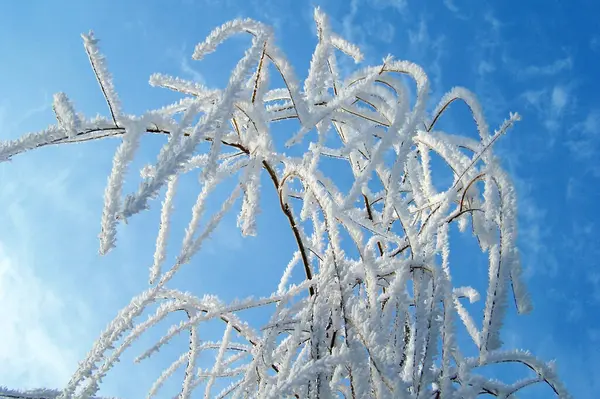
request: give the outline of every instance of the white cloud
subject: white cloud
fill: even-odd
[[[21,125],[25,121],[32,118],[32,117],[50,110],[52,102],[48,93],[43,93],[43,101],[38,105],[26,110],[20,114],[18,118],[13,121],[13,125],[15,128]]]
[[[496,69],[494,65],[491,63],[487,61],[483,60],[481,60],[478,66],[477,70],[479,75],[481,76],[492,72]]]
[[[572,94],[570,86],[556,85],[550,89],[530,90],[521,94],[522,99],[530,106],[536,110],[538,116],[543,124],[549,131],[554,132],[561,128],[564,117],[573,104],[575,100]]]
[[[567,320],[572,323],[580,321],[584,313],[583,306],[580,300],[578,299],[569,299],[568,302],[569,310],[567,316]]]
[[[600,110],[594,110],[589,112],[586,118],[581,125],[581,127],[586,134],[598,134],[600,127]]]
[[[227,218],[221,222],[206,243],[205,248],[206,252],[211,255],[217,255],[224,251],[230,251],[235,252],[241,250],[244,244],[243,240],[252,238],[244,238],[242,235],[233,218]]]
[[[2,127],[0,131],[0,141],[12,139],[22,135],[22,132],[18,131],[19,126],[24,122],[51,109],[51,103],[52,103],[47,93],[43,93],[44,100],[39,104],[16,114],[11,110],[9,105],[4,100],[0,105],[0,126]]]
[[[556,60],[552,63],[546,65],[538,66],[529,66],[523,69],[520,73],[527,75],[535,75],[550,76],[555,75],[563,71],[569,70],[573,67],[573,62],[571,57],[567,57],[565,58]]]
[[[295,25],[302,21],[302,19],[296,17],[295,13],[290,13],[290,11],[293,0],[252,0],[251,6],[259,15],[259,19],[263,22],[267,23],[273,27],[278,36],[285,33],[286,29],[293,25]],[[235,8],[239,7],[238,3],[230,0],[231,2],[230,6]],[[221,0],[215,0],[216,4]],[[312,7],[311,9],[311,16],[312,14]]]
[[[522,94],[522,96],[528,104],[529,104],[537,108],[541,107],[542,97],[546,94],[547,90],[528,90]]]
[[[576,124],[569,131],[569,136],[567,137],[566,144],[574,157],[580,161],[587,163],[586,167],[596,176],[600,176],[600,166],[598,166],[597,158],[600,145],[600,109],[590,110],[584,120]]]
[[[463,20],[468,20],[469,18],[464,14],[460,11],[459,7],[455,4],[454,0],[443,0],[443,3],[446,8],[457,18]]]
[[[391,43],[394,38],[395,33],[395,29],[393,25],[379,17],[371,19],[366,25],[365,30],[375,39],[388,44]]]
[[[362,28],[355,23],[355,19],[358,11],[359,4],[359,0],[352,0],[350,3],[350,9],[349,13],[344,16],[342,20],[344,38],[352,42],[363,41],[358,38],[362,38]]]
[[[600,51],[600,36],[596,35],[594,35],[590,40],[590,49],[595,52]]]
[[[395,32],[394,26],[380,17],[376,19],[372,19],[365,23],[358,23],[357,19],[359,8],[364,7],[387,11],[395,11],[402,13],[406,7],[406,0],[367,0],[364,2],[361,0],[351,0],[349,6],[349,12],[342,18],[343,36],[346,39],[360,46],[363,51],[367,51],[370,42],[366,40],[366,34],[373,34],[377,39],[389,44],[393,39]]]
[[[410,58],[422,65],[425,69],[432,82],[432,86],[433,90],[432,97],[437,98],[441,97],[442,93],[440,91],[442,87],[442,75],[441,58],[446,54],[444,43],[445,37],[441,35],[434,38],[430,36],[428,28],[425,19],[422,17],[417,28],[408,31],[409,45],[409,52]]]
[[[403,12],[406,8],[407,4],[407,0],[368,0],[369,4],[373,7],[377,9],[385,9],[390,7],[395,9],[399,12]]]
[[[575,198],[578,186],[578,183],[576,179],[572,177],[570,177],[567,183],[566,192],[566,199],[571,199]]]
[[[365,25],[357,21],[358,10],[361,5],[361,0],[351,0],[348,13],[343,16],[341,20],[342,31],[340,33],[342,37],[358,46],[366,57],[366,63],[370,64],[377,61],[370,58],[369,55],[372,49],[371,41],[366,40]],[[340,57],[338,66],[342,76],[346,76],[355,71],[355,63],[348,57]]]
[[[205,79],[203,75],[192,67],[189,62],[188,58],[184,56],[184,57],[181,58],[180,67],[183,73],[192,79],[193,81],[201,84],[205,84]]]
[[[182,74],[181,78],[186,78],[198,83],[205,84],[206,80],[202,74],[192,66],[191,59],[191,52],[186,45],[183,45],[178,48],[172,47],[167,49],[166,54],[167,56],[174,64],[179,66],[180,73]]]
[[[484,20],[487,22],[491,29],[492,33],[499,34],[500,29],[501,29],[503,24],[495,17],[491,11],[488,11],[484,16]]]
[[[459,8],[456,5],[452,0],[443,0],[443,3],[446,8],[453,13],[457,13],[459,12]]]
[[[515,59],[505,52],[501,58],[505,66],[515,78],[519,80],[537,78],[547,78],[567,73],[572,70],[574,62],[572,56],[566,56],[563,58],[559,58],[553,61],[548,61],[544,64],[538,65],[526,65],[518,59]]]
[[[544,275],[555,278],[559,269],[559,263],[553,248],[547,244],[553,231],[553,226],[548,222],[547,211],[538,200],[534,197],[532,192],[535,182],[530,179],[524,179],[518,174],[523,167],[522,163],[525,158],[521,147],[511,150],[503,150],[498,153],[499,157],[505,161],[507,166],[507,171],[512,178],[517,195],[518,203],[518,244],[524,271],[524,276],[529,279],[536,275]]]
[[[522,221],[519,224],[519,233],[522,239],[520,244],[523,249],[524,259],[523,258],[526,274],[530,276],[535,273],[539,273],[555,277],[558,271],[558,263],[552,250],[545,244],[550,233],[550,227],[544,221],[546,218],[546,211],[539,206],[528,194],[530,188],[517,178],[516,181],[519,197],[519,213]]]
[[[555,86],[552,91],[551,98],[551,102],[554,112],[561,115],[563,111],[569,100],[569,94],[567,90],[563,87],[559,86]]]
[[[418,30],[409,30],[408,34],[409,38],[409,42],[413,50],[419,50],[423,51],[425,47],[429,44],[430,40],[428,31],[427,26],[424,19],[421,19],[419,25]]]
[[[0,243],[0,319],[2,323],[0,330],[0,373],[3,385],[13,385],[13,388],[59,387],[66,382],[77,366],[78,358],[81,354],[77,347],[80,329],[77,325],[82,318],[80,314],[83,308],[70,302],[63,293],[38,277],[28,265],[7,252]]]

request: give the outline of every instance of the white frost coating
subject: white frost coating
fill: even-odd
[[[128,165],[134,158],[135,153],[138,147],[140,139],[145,130],[143,121],[128,121],[124,121],[126,128],[126,132],[123,137],[123,141],[116,151],[113,161],[113,167],[106,186],[104,208],[102,217],[100,239],[100,253],[105,254],[115,246],[116,238],[116,229],[117,219],[120,210],[122,189]]]
[[[271,29],[250,19],[229,22],[212,32],[194,51],[194,59],[202,59],[235,33],[251,34],[252,44],[235,68],[225,89],[213,89],[175,77],[153,74],[149,84],[177,92],[180,99],[137,116],[124,116],[94,35],[84,35],[85,48],[112,115],[88,119],[77,113],[65,95],[58,92],[53,103],[58,122],[49,128],[0,145],[0,161],[41,146],[114,137],[123,139],[115,154],[106,190],[100,237],[102,254],[115,245],[117,221],[146,210],[165,185],[149,289],[134,297],[102,333],[63,390],[13,391],[0,387],[0,394],[31,398],[89,398],[96,394],[103,379],[121,357],[144,333],[179,314],[176,322],[135,359],[140,363],[164,348],[177,349],[179,335],[188,337],[179,357],[157,374],[147,396],[188,397],[204,392],[205,397],[232,398],[403,398],[454,399],[486,395],[507,398],[534,383],[547,384],[561,399],[569,397],[552,367],[523,352],[502,352],[501,327],[510,294],[520,314],[532,308],[522,280],[517,247],[517,204],[514,186],[493,152],[494,143],[520,118],[514,113],[490,135],[481,107],[473,94],[462,88],[451,89],[432,112],[428,112],[429,79],[419,65],[387,57],[381,66],[364,68],[344,79],[338,68],[338,56],[363,59],[359,49],[333,32],[325,14],[316,9],[317,41],[306,80],[300,82],[284,52],[276,46]],[[282,277],[270,296],[226,303],[211,295],[201,296],[165,288],[185,263],[189,264],[229,211],[238,211],[238,226],[244,235],[258,234],[260,196],[274,196],[274,211],[280,212],[294,247],[290,262],[277,268]],[[457,269],[479,267],[451,257],[455,221],[474,235],[487,257],[488,287],[453,287],[452,273]],[[165,141],[154,163],[143,167],[138,191],[124,197],[122,191],[128,167],[144,134],[164,136]],[[479,140],[443,132],[434,123],[457,99],[468,104],[480,134]],[[201,188],[191,194],[196,197],[186,229],[180,232],[174,222],[176,196],[190,196],[182,175],[196,171]],[[537,375],[508,384],[481,375],[477,369],[498,363],[524,364]],[[454,175],[451,188],[437,187],[433,151],[448,165]],[[224,332],[218,341],[204,341],[202,336],[206,324],[222,323]],[[292,145],[308,140],[307,149],[290,155],[278,150],[277,144],[287,141]],[[270,313],[265,324],[243,322],[250,308]],[[466,359],[459,345],[461,334],[473,341],[477,355]],[[167,244],[171,235],[184,236],[181,250],[171,256]],[[184,368],[179,392],[162,393],[168,381],[177,377]],[[352,179],[340,179],[325,157],[350,171]],[[280,127],[277,121],[295,119],[301,127],[297,133]],[[211,195],[226,186],[229,197],[215,207]],[[411,103],[405,76],[412,78],[418,90],[415,103]],[[220,269],[218,257],[213,264],[194,262],[194,267]],[[479,291],[484,295],[481,315],[472,303],[479,300]],[[260,263],[253,272],[261,280],[265,271]],[[240,266],[250,254],[241,253]]]
[[[170,220],[173,209],[173,201],[175,194],[178,181],[178,176],[174,176],[169,179],[165,196],[165,198],[162,205],[161,218],[158,232],[154,257],[154,262],[151,269],[149,281],[153,285],[160,273],[160,269],[166,257],[166,249],[170,227]]]
[[[234,20],[226,23],[211,32],[204,42],[198,44],[195,48],[193,55],[193,60],[200,60],[208,54],[214,52],[219,45],[230,37],[235,34],[244,33],[248,32],[255,36],[260,36],[265,35],[267,40],[272,34],[267,26],[250,19],[245,19],[243,20]]]
[[[193,384],[195,377],[196,361],[198,356],[199,336],[198,326],[192,326],[190,329],[190,337],[187,363],[182,389],[180,396],[181,399],[188,399],[193,391]],[[186,313],[189,318],[197,312],[195,310],[191,311],[186,309]]]
[[[66,132],[69,137],[75,137],[80,126],[80,120],[66,94],[62,93],[57,93],[54,95],[53,108],[59,124]]]
[[[474,94],[468,90],[462,87],[455,87],[445,94],[432,114],[437,116],[445,108],[449,107],[451,102],[458,100],[462,100],[470,109],[480,135],[481,140],[485,140],[489,138],[489,129],[484,117],[482,108]]]
[[[35,399],[56,399],[61,395],[61,391],[53,389],[40,389],[22,390],[10,389],[4,386],[0,386],[0,397],[12,398]],[[87,399],[118,399],[116,398],[102,397],[92,396]]]
[[[465,297],[470,301],[468,302],[473,303],[479,300],[480,296],[479,294],[474,288],[470,287],[459,287],[453,289],[453,295],[458,298],[459,297]]]
[[[361,62],[364,57],[359,47],[347,41],[336,34],[332,34],[331,39],[332,45],[344,53],[352,58],[357,63]]]
[[[221,147],[221,142],[227,115],[233,112],[233,103],[237,94],[242,88],[242,81],[249,69],[260,53],[259,41],[266,38],[267,34],[260,34],[253,42],[252,46],[238,63],[233,71],[227,87],[220,98],[195,126],[188,139],[179,144],[170,141],[161,149],[155,169],[155,175],[143,181],[140,185],[137,193],[129,195],[126,199],[123,211],[124,216],[127,217],[146,209],[148,200],[156,196],[158,191],[172,174],[177,173],[180,169],[190,158],[194,150],[201,140],[210,138],[212,143],[208,156],[208,163],[202,174],[209,178],[217,167],[217,160]],[[207,135],[212,131],[212,136]]]
[[[39,147],[50,144],[61,142],[61,139],[66,139],[67,137],[64,130],[61,126],[53,125],[42,131],[35,133],[29,133],[24,135],[18,139],[9,141],[0,142],[0,161],[6,161],[11,159],[11,157],[20,153]]]
[[[222,370],[222,364],[227,347],[229,344],[232,328],[231,324],[227,323],[223,337],[221,341],[221,345],[218,352],[216,357],[214,366],[212,370],[212,375],[206,385],[204,399],[210,399],[211,390],[214,384],[216,377]]]
[[[151,86],[162,87],[186,94],[193,95],[199,98],[207,100],[215,100],[219,94],[219,90],[211,90],[199,83],[186,80],[176,77],[156,73],[150,76],[149,82]]]
[[[176,371],[184,364],[188,358],[188,353],[183,353],[180,357],[171,364],[168,368],[164,369],[162,373],[153,384],[150,389],[147,395],[148,399],[156,396],[159,390],[164,384],[173,374]]]
[[[241,209],[238,218],[237,224],[243,236],[252,236],[256,235],[256,218],[259,211],[260,175],[262,168],[259,160],[254,159],[247,167],[244,186],[244,196]]]
[[[121,115],[121,105],[113,84],[112,77],[106,65],[105,58],[100,52],[98,46],[98,39],[95,38],[93,31],[91,31],[87,34],[81,34],[83,40],[85,49],[91,64],[92,68],[100,86],[108,106],[114,123],[117,124]]]

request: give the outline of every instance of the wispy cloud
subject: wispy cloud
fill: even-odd
[[[552,108],[554,113],[558,114],[562,113],[569,100],[570,95],[566,89],[562,86],[555,86],[552,90],[551,97],[551,102]]]
[[[489,123],[492,125],[499,123],[506,117],[506,113],[509,109],[504,88],[498,85],[498,75],[502,74],[505,69],[499,59],[499,55],[503,50],[503,46],[507,43],[502,36],[503,23],[494,15],[494,13],[491,9],[483,12],[484,17],[482,23],[478,24],[474,32],[473,38],[469,40],[469,51],[472,57],[469,62],[475,74],[475,81],[471,88],[477,95],[482,104]],[[452,41],[449,45],[449,52],[452,52]]]
[[[496,68],[492,62],[484,60],[480,60],[479,64],[477,69],[478,75],[482,76],[489,73],[493,72],[497,69]]]
[[[43,93],[43,101],[36,105],[35,105],[28,109],[21,111],[15,115],[14,111],[6,101],[0,102],[0,141],[13,139],[21,134],[18,130],[21,124],[27,120],[50,110],[51,106],[51,101],[48,93]]]
[[[572,56],[566,56],[544,64],[534,65],[523,65],[523,63],[513,58],[506,52],[502,56],[502,61],[505,67],[512,73],[513,77],[519,80],[528,79],[546,79],[557,76],[567,74],[573,69],[574,63]]]
[[[551,235],[551,227],[547,220],[547,211],[541,207],[532,197],[530,193],[531,187],[519,178],[515,178],[517,189],[519,196],[519,208],[520,246],[523,251],[523,261],[525,268],[525,274],[530,277],[536,274],[548,275],[550,277],[556,277],[559,265],[553,250],[547,244]]]
[[[506,163],[507,169],[511,176],[517,193],[518,207],[518,245],[521,255],[525,277],[530,279],[537,275],[544,275],[550,277],[554,277],[558,274],[560,265],[553,247],[548,244],[552,237],[554,227],[544,203],[540,201],[535,195],[536,182],[530,177],[524,177],[518,173],[523,170],[524,153],[518,146],[517,148],[503,151],[499,149],[499,155]]]
[[[600,137],[598,133],[600,130],[600,109],[594,109],[589,111],[584,120],[576,124],[569,131],[566,143],[572,155],[578,160],[586,164],[586,169],[592,172],[595,176],[600,177],[600,167],[598,161],[598,155],[600,147]]]
[[[589,45],[591,50],[596,52],[600,51],[600,35],[594,35],[590,40],[590,41]]]
[[[409,41],[412,51],[425,51],[424,46],[429,44],[430,38],[425,20],[421,18],[417,29],[409,30],[408,33]]]
[[[437,98],[441,97],[442,79],[442,73],[441,60],[446,52],[444,44],[445,38],[442,34],[435,37],[431,37],[425,18],[421,17],[418,26],[414,29],[409,29],[408,33],[409,45],[409,54],[411,58],[424,66],[429,76],[433,83],[433,88],[434,92],[433,97]]]
[[[360,46],[364,53],[368,54],[372,50],[373,46],[377,41],[389,44],[395,38],[396,30],[394,26],[383,18],[381,13],[375,11],[384,11],[389,15],[396,17],[404,12],[407,4],[405,0],[351,0],[347,12],[341,19],[342,31],[342,36]],[[380,56],[375,62],[379,62]],[[362,9],[368,12],[361,12]]]
[[[359,0],[351,0],[349,7],[349,12],[342,18],[343,34],[345,38],[351,41],[361,43],[363,38],[363,33],[362,28],[357,25],[355,20],[357,16],[359,5]]]
[[[460,9],[453,0],[443,0],[443,3],[446,8],[447,9],[457,18],[463,20],[467,20],[469,19]]]
[[[459,13],[460,10],[459,9],[456,5],[453,0],[443,0],[443,3],[445,7],[453,13]]]
[[[407,0],[367,0],[369,4],[373,7],[377,9],[385,9],[390,7],[394,9],[399,12],[404,12],[407,7]]]
[[[394,38],[395,32],[394,26],[390,23],[384,20],[380,17],[375,18],[371,18],[366,24],[365,28],[369,36],[378,41],[388,44],[392,42]]]
[[[178,67],[182,78],[190,79],[201,84],[205,84],[206,80],[202,73],[195,68],[191,62],[191,57],[192,51],[185,45],[177,47],[169,47],[166,52],[166,56]]]
[[[526,67],[522,70],[522,74],[527,75],[550,76],[555,75],[561,72],[566,71],[571,69],[573,65],[573,61],[571,57],[564,57],[566,58],[559,59],[549,64],[538,66],[533,65]]]
[[[484,16],[484,20],[487,24],[489,26],[490,32],[494,36],[498,36],[500,35],[500,31],[504,25],[499,19],[495,17],[494,13],[490,10],[486,12]]]
[[[538,90],[529,90],[524,92],[521,96],[527,106],[533,107],[536,112],[541,123],[551,132],[557,131],[562,125],[564,117],[570,108],[574,105],[575,99],[570,85],[562,85],[558,84],[550,88],[546,88]]]
[[[182,56],[180,62],[180,66],[182,73],[186,75],[194,81],[198,83],[204,84],[205,80],[204,76],[190,65],[188,57]]]
[[[261,21],[270,25],[274,28],[278,37],[282,37],[291,27],[303,22],[302,18],[295,18],[298,16],[290,11],[294,2],[293,0],[251,0],[251,6],[258,15]],[[239,7],[239,3],[233,2],[235,9]],[[312,7],[308,7],[312,10]]]
[[[0,242],[0,319],[2,323],[0,330],[0,372],[4,384],[14,384],[20,388],[31,387],[58,387],[66,382],[76,366],[81,352],[77,347],[81,333],[76,322],[84,317],[80,313],[86,309],[81,306],[72,306],[73,299],[47,281],[42,280],[27,263],[9,253]]]

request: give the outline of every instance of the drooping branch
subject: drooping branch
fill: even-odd
[[[519,119],[515,113],[491,135],[475,95],[459,87],[447,93],[430,115],[427,111],[429,81],[424,71],[413,63],[386,58],[381,65],[364,68],[344,78],[338,69],[338,55],[361,61],[360,50],[334,33],[326,17],[318,8],[315,12],[318,40],[303,87],[283,52],[276,45],[270,28],[249,19],[225,23],[195,48],[194,59],[201,60],[234,34],[249,34],[253,40],[223,90],[209,89],[198,83],[160,74],[152,75],[149,84],[182,93],[184,99],[138,116],[123,115],[109,74],[92,35],[84,36],[84,45],[94,73],[109,109],[110,118],[86,119],[76,113],[67,95],[57,94],[54,106],[58,124],[0,145],[0,161],[43,146],[116,138],[123,141],[116,153],[105,201],[102,237],[104,251],[114,244],[117,223],[144,210],[166,185],[149,289],[134,298],[106,329],[63,391],[44,391],[44,397],[67,399],[94,395],[102,378],[136,339],[171,313],[185,311],[187,318],[174,326],[136,360],[146,359],[183,332],[191,336],[185,352],[161,373],[151,390],[152,397],[177,368],[186,367],[179,396],[185,398],[203,384],[206,398],[212,395],[217,379],[229,384],[215,397],[365,397],[459,398],[465,393],[506,397],[534,383],[547,383],[560,398],[569,396],[549,367],[526,354],[498,352],[499,332],[509,283],[519,312],[529,309],[516,254],[516,204],[510,180],[492,154],[494,143]],[[242,197],[238,223],[244,235],[255,233],[254,222],[258,208],[261,170],[266,172],[278,197],[279,205],[294,238],[295,250],[274,295],[224,304],[215,297],[200,297],[165,288],[184,264],[191,263],[208,237]],[[489,277],[482,327],[477,327],[464,300],[477,301],[480,295],[473,287],[451,287],[449,224],[457,221],[462,229],[468,219],[482,250],[489,254]],[[162,270],[175,220],[171,214],[179,176],[198,171],[200,187],[180,251],[170,269]],[[150,133],[167,137],[155,163],[143,168],[138,191],[122,196],[125,167],[135,158],[138,142]],[[477,140],[433,130],[456,101],[467,104],[480,136]],[[474,374],[477,367],[500,362],[524,363],[538,376],[507,385]],[[453,320],[457,314],[480,352],[477,358],[464,359],[456,344]],[[445,190],[434,184],[430,153],[437,153],[453,172],[453,184]],[[243,322],[240,312],[273,305],[268,323],[257,329]],[[227,179],[238,179],[230,195],[214,214],[207,197]],[[220,319],[225,327],[220,342],[201,342],[202,323]],[[342,179],[321,164],[323,157],[350,166],[351,177]],[[199,353],[208,349],[217,351],[212,368],[203,369],[195,362]],[[296,285],[289,282],[295,265],[302,264],[304,276]],[[278,149],[279,141],[303,150],[300,155],[290,155]],[[276,129],[278,121],[297,120],[300,130]],[[404,76],[416,83],[416,101],[412,101]],[[269,70],[277,73],[283,87],[270,87]],[[35,399],[6,390],[5,397]],[[145,322],[139,316],[153,308]],[[200,143],[210,143],[205,153]]]

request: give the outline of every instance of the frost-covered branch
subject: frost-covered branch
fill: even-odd
[[[346,77],[338,70],[339,56],[361,61],[360,49],[334,33],[325,14],[316,8],[317,40],[307,78],[301,83],[269,27],[251,20],[235,20],[216,29],[195,48],[193,58],[200,61],[235,34],[250,35],[252,40],[223,89],[214,89],[176,77],[154,73],[149,84],[183,94],[185,98],[139,115],[124,115],[94,35],[84,35],[85,48],[111,115],[89,119],[78,113],[63,92],[53,98],[57,124],[0,145],[0,161],[43,146],[91,141],[110,137],[119,140],[105,194],[100,237],[102,254],[115,246],[121,222],[157,204],[156,199],[164,190],[149,288],[132,299],[105,329],[63,390],[16,393],[5,389],[5,397],[89,398],[97,394],[102,380],[127,349],[152,327],[174,314],[185,316],[135,360],[140,363],[168,345],[179,335],[190,336],[178,359],[165,367],[148,392],[155,397],[179,368],[185,371],[178,397],[185,398],[203,390],[204,397],[309,398],[469,398],[485,395],[508,397],[535,383],[547,384],[560,398],[570,397],[550,366],[527,353],[502,351],[500,332],[509,295],[520,314],[531,308],[523,282],[517,250],[516,191],[493,152],[495,144],[519,118],[514,113],[491,134],[476,97],[464,88],[452,88],[429,113],[429,79],[419,65],[387,57],[380,65],[363,67]],[[281,280],[269,296],[225,303],[216,297],[196,295],[167,288],[181,268],[192,263],[215,228],[240,203],[237,223],[244,236],[258,234],[260,196],[276,196],[295,244],[289,263],[281,267]],[[456,223],[462,233],[469,228],[488,258],[488,286],[481,315],[470,305],[481,297],[474,287],[453,287],[452,270],[472,266],[453,263],[450,226]],[[123,184],[141,141],[151,133],[166,137],[159,155],[140,171],[138,190],[125,194]],[[173,203],[178,195],[189,195],[189,190],[178,189],[185,174],[196,173],[200,186],[178,249],[169,242],[177,228]],[[479,133],[478,140],[440,131],[440,118],[457,100],[467,104]],[[499,363],[525,365],[534,375],[510,384],[482,377],[476,369]],[[432,153],[440,157],[453,172],[453,182],[446,187],[435,184]],[[223,335],[219,341],[205,341],[202,325],[215,320],[223,323]],[[321,165],[326,158],[352,171],[349,185]],[[255,326],[245,311],[268,306],[272,309],[268,323]],[[466,359],[457,344],[457,333],[470,336],[478,356]],[[227,185],[231,192],[216,211],[210,204],[211,193]],[[201,369],[197,358],[207,351],[215,351],[214,364]],[[297,120],[298,130],[278,129],[283,120]],[[303,279],[292,281],[295,268],[302,267]],[[263,172],[273,184],[260,186]],[[416,85],[415,98],[407,82]],[[295,147],[291,156],[284,147]]]

